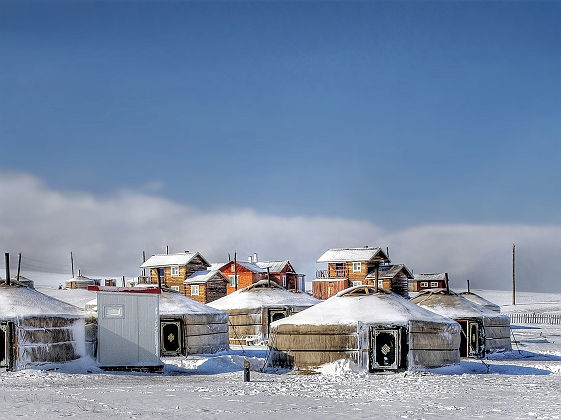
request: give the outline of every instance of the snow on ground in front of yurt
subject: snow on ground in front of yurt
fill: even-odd
[[[182,417],[231,419],[294,418],[318,419],[333,418],[475,418],[561,418],[561,325],[514,325],[512,331],[518,343],[512,352],[495,354],[483,361],[464,359],[460,365],[425,371],[375,374],[354,371],[351,363],[338,362],[320,367],[318,372],[260,371],[269,354],[265,347],[233,346],[231,351],[212,355],[190,356],[186,358],[165,358],[164,374],[101,372],[92,359],[83,358],[73,362],[14,372],[0,372],[0,418],[7,419],[26,417],[36,418],[77,417],[84,419],[113,417],[124,418],[146,418]],[[251,365],[251,382],[243,382],[243,363],[247,358]],[[549,300],[552,295],[537,296],[539,303]],[[560,300],[551,302],[552,308],[561,306]],[[505,294],[507,303],[509,292],[492,292]]]

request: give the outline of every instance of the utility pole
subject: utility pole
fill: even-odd
[[[516,305],[515,289],[516,291],[515,278],[515,244],[513,244],[512,247],[512,305]]]
[[[74,271],[74,263],[73,254],[71,250],[70,254],[71,260],[71,270],[72,278],[76,277],[75,276]]]
[[[467,292],[470,293],[470,281],[468,278],[467,283]]]
[[[235,290],[238,290],[238,284],[237,267],[237,253],[235,250],[234,255],[234,267],[235,285]]]
[[[270,269],[271,268],[267,267],[267,271],[268,285],[269,289],[271,287],[270,274]]]
[[[170,254],[169,253],[169,245],[166,245],[166,255]]]
[[[142,273],[143,277],[143,281],[147,280],[145,279],[146,275],[146,270],[147,269],[143,268]],[[146,261],[145,252],[143,249],[142,253],[143,265]]]
[[[18,253],[18,262],[17,275],[16,279],[18,283],[20,279],[21,266],[21,262],[22,254],[20,253]]]
[[[10,272],[10,260],[9,253],[5,253],[5,265],[6,281],[5,285],[9,286],[11,285]]]

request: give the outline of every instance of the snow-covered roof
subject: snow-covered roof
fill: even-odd
[[[364,247],[362,248],[339,248],[327,250],[317,261],[319,263],[328,263],[345,262],[358,261],[356,262],[365,261],[369,261],[377,257],[390,261],[383,251],[378,247],[373,248],[369,247]]]
[[[184,253],[166,254],[157,254],[152,256],[145,262],[139,268],[146,268],[165,267],[175,265],[185,266],[193,259],[198,256],[201,260],[209,266],[211,265],[197,252],[182,252]]]
[[[280,261],[266,261],[254,263],[261,268],[266,270],[268,268],[271,273],[278,273],[282,271],[286,266],[290,262],[287,260],[284,260]]]
[[[271,306],[313,306],[321,301],[306,293],[300,292],[291,292],[279,286],[274,282],[271,281],[271,287],[270,288],[268,280],[263,280],[209,303],[208,305],[221,310],[236,309],[252,309]]]
[[[500,312],[500,306],[474,293],[468,292],[463,292],[459,295],[467,299],[472,302],[485,307],[495,312]]]
[[[465,298],[453,292],[440,291],[430,291],[422,292],[410,301],[416,304],[420,305],[438,314],[455,319],[462,318],[472,318],[493,317],[502,316],[482,306],[472,302]]]
[[[380,265],[378,269],[378,279],[394,278],[399,272],[403,270],[408,278],[412,278],[413,276],[404,264],[398,264],[394,265]],[[367,274],[366,278],[375,278],[375,269],[373,269]]]
[[[61,289],[49,287],[37,287],[37,290],[47,295],[59,300],[70,304],[75,306],[79,308],[84,308],[87,303],[91,300],[96,298],[96,292],[85,289]]]
[[[447,273],[428,273],[426,274],[414,274],[413,276],[415,281],[445,281],[447,277]]]
[[[266,269],[261,268],[259,265],[245,261],[241,261],[239,259],[236,263],[242,266],[248,270],[255,273],[267,273]],[[228,261],[230,262],[220,263],[213,263],[210,267],[210,269],[220,269],[229,264],[233,264],[235,262],[233,261]]]
[[[205,283],[210,280],[216,275],[218,275],[226,281],[227,281],[223,274],[218,270],[202,270],[195,272],[188,278],[184,281],[184,284],[200,284]]]
[[[412,303],[408,300],[394,293],[374,292],[373,286],[356,286],[347,289],[324,301],[303,311],[284,319],[277,321],[271,325],[291,324],[310,325],[354,325],[358,322],[371,323],[391,323],[395,325],[405,325],[410,321],[426,321],[450,324],[454,321],[431,312]]]
[[[66,283],[72,282],[79,283],[91,284],[95,283],[95,280],[87,277],[85,276],[79,275],[77,276],[76,276],[67,280]]]
[[[11,286],[0,286],[0,319],[5,320],[34,316],[52,316],[71,317],[75,318],[83,315],[79,308],[44,294],[36,290],[27,287]]]

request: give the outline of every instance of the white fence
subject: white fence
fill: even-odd
[[[561,314],[552,314],[530,313],[511,313],[507,314],[510,318],[510,323],[535,324],[542,324],[557,325],[561,325]]]

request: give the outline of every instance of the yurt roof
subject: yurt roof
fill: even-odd
[[[63,289],[44,287],[38,287],[37,289],[41,292],[49,296],[59,300],[75,306],[79,308],[84,308],[86,304],[91,300],[96,298],[96,292],[85,289],[69,289],[63,288]]]
[[[66,282],[87,283],[95,282],[94,280],[87,277],[85,276],[79,275],[77,276],[76,276],[67,280]]]
[[[42,316],[76,317],[83,315],[78,307],[72,305],[44,294],[36,290],[27,287],[13,286],[0,286],[0,319],[14,319],[19,317]]]
[[[281,287],[271,280],[270,287],[268,280],[262,280],[256,283],[209,303],[208,305],[221,310],[234,309],[251,309],[277,305],[282,306],[313,306],[321,301],[306,293],[300,292],[291,292]]]
[[[472,302],[465,298],[453,292],[439,291],[426,291],[411,299],[411,302],[421,305],[441,315],[456,319],[465,317],[468,318],[495,317],[500,315],[482,306]]]
[[[317,325],[353,325],[358,322],[373,323],[390,323],[398,325],[405,325],[411,320],[444,323],[450,323],[454,321],[429,311],[394,293],[389,293],[382,291],[376,292],[374,286],[362,286],[349,287],[336,295],[310,308],[284,319],[275,322],[275,325],[286,324]]]
[[[492,308],[497,311],[500,311],[500,306],[486,299],[481,296],[471,292],[462,292],[458,294],[472,302],[485,307]]]
[[[184,296],[177,292],[162,291],[159,302],[159,311],[160,315],[169,316],[175,315],[173,316],[200,314],[205,314],[209,315],[216,314],[225,314],[221,311]],[[86,308],[88,309],[97,311],[97,299],[93,299],[86,304]]]

